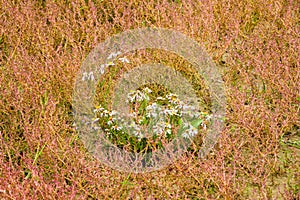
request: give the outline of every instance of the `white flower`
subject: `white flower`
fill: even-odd
[[[150,105],[146,107],[150,110],[157,110],[159,108],[157,103],[153,102],[155,103],[153,103]]]
[[[154,125],[153,130],[154,134],[161,134],[166,130],[164,129],[169,128],[170,130],[171,126],[170,124],[165,122],[166,121],[160,120],[159,120],[155,126]]]
[[[121,57],[123,58],[119,58],[120,61],[124,63],[129,63],[129,60],[125,57]]]
[[[151,103],[153,104],[147,106],[146,109],[146,115],[147,117],[151,117],[156,118],[159,114],[161,112],[161,108],[158,104],[154,102],[155,103]]]
[[[114,121],[115,122],[117,119],[117,118],[112,116],[111,112],[109,115],[110,115],[110,116],[107,122],[108,125],[112,125]]]
[[[165,128],[170,129],[172,128],[171,124],[167,122],[165,124]]]
[[[112,125],[112,130],[117,130],[118,131],[122,129],[122,126],[114,125],[113,127]]]
[[[95,106],[97,107],[93,110],[95,114],[97,112],[102,112],[104,109],[101,105],[99,106]]]
[[[86,72],[83,73],[82,81],[89,80],[94,81],[95,79],[92,71],[88,73]]]
[[[87,72],[84,72],[83,74],[82,81],[85,81],[86,80],[88,75]]]
[[[179,101],[178,104],[175,104],[175,108],[179,110],[182,110],[184,105],[183,103]]]
[[[105,68],[112,66],[116,65],[115,64],[114,62],[110,61],[110,62],[103,64],[100,65],[99,70],[100,74],[104,74],[105,72]]]
[[[94,119],[93,119],[92,123],[95,123],[99,121],[100,119],[101,118],[96,118]]]
[[[94,81],[95,79],[93,73],[94,72],[90,72],[88,78],[90,80]]]
[[[110,116],[114,116],[118,114],[118,112],[114,110],[112,110],[110,114]]]
[[[109,62],[105,65],[106,67],[113,66],[116,64],[114,62]]]
[[[149,96],[147,95],[146,95],[139,90],[131,92],[127,95],[127,96],[129,100],[129,102],[137,102],[135,101],[139,102],[145,100],[149,100]]]
[[[103,64],[102,65],[101,63],[100,68],[99,70],[100,74],[104,74],[106,66]]]
[[[166,135],[171,135],[172,131],[171,129],[167,129],[166,131]]]
[[[142,90],[148,94],[149,94],[153,91],[147,87],[146,87]]]
[[[176,115],[177,116],[181,116],[181,114],[178,109],[177,111],[175,108],[170,108],[172,109],[166,109],[162,112],[164,112],[164,114],[171,116]]]
[[[208,115],[208,114],[205,116],[207,121],[210,121],[212,119],[212,115]]]
[[[71,125],[75,128],[76,131],[78,128],[78,127],[75,122]]]
[[[142,132],[140,131],[135,131],[132,133],[138,137],[141,137],[142,136]]]
[[[175,94],[171,93],[167,95],[166,94],[167,99],[172,102],[178,99],[178,96]]]
[[[158,114],[155,112],[147,112],[146,115],[146,117],[151,118],[157,118]]]
[[[166,99],[162,97],[158,97],[155,99],[159,100],[163,100],[162,101]]]
[[[137,117],[137,113],[135,112],[133,112],[127,115],[132,118],[136,118]]]
[[[184,126],[189,129],[185,130],[183,134],[182,133],[182,137],[186,138],[190,138],[195,136],[198,132],[197,128],[196,128],[190,124],[189,123],[185,123]]]
[[[103,110],[103,111],[100,115],[100,117],[108,117],[110,114],[111,113],[107,110]]]
[[[107,58],[107,59],[111,59],[116,57],[122,53],[119,51],[115,53],[111,53]]]

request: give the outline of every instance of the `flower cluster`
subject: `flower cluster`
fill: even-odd
[[[176,94],[170,93],[163,97],[160,96],[155,98],[151,96],[152,90],[146,87],[143,89],[129,92],[127,101],[130,106],[130,113],[131,121],[125,121],[121,119],[116,111],[110,111],[100,106],[96,107],[94,111],[97,115],[96,121],[100,122],[102,129],[103,127],[107,136],[115,134],[122,135],[130,135],[137,138],[137,141],[141,141],[142,138],[148,138],[147,135],[151,135],[158,139],[166,138],[169,140],[173,139],[175,135],[179,130],[182,137],[187,138],[193,138],[198,132],[198,128],[201,126],[204,130],[211,116],[206,113],[198,112],[195,107],[186,105],[180,100]],[[183,117],[188,116],[188,119]]]
[[[132,103],[140,102],[145,101],[143,100],[149,101],[149,95],[152,91],[148,88],[147,87],[145,88],[141,91],[142,90],[131,91],[127,96],[128,99],[127,102]]]
[[[106,109],[100,105],[101,106],[97,106],[94,110],[95,115],[98,117],[93,120],[93,123],[100,121],[102,122],[101,124],[104,128],[105,131],[108,135],[116,131],[120,131],[124,128],[122,126],[118,124],[118,121],[121,120],[119,116],[118,118],[118,112],[114,111],[110,111]]]
[[[195,136],[196,134],[197,136],[198,130],[198,129],[190,124],[191,123],[184,123],[183,128],[184,126],[185,130],[182,134],[182,137],[187,138],[191,138]]]

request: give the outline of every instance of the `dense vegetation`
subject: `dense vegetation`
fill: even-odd
[[[300,86],[300,54],[300,2],[296,0],[223,0],[205,1],[177,0],[150,0],[146,1],[130,0],[95,0],[55,1],[37,0],[33,1],[1,0],[0,7],[0,199],[7,199],[300,199],[299,182]],[[158,27],[176,30],[189,36],[205,47],[208,53],[222,70],[222,76],[226,86],[227,105],[226,125],[214,149],[205,160],[199,160],[193,151],[189,151],[181,158],[163,170],[147,173],[135,174],[116,171],[104,165],[87,153],[73,126],[72,103],[72,93],[76,75],[84,59],[97,44],[118,33],[140,27]]]

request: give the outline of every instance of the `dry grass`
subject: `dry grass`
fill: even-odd
[[[271,0],[226,1],[150,0],[146,2],[134,0],[119,1],[115,0],[107,1],[50,1],[38,0],[34,1],[2,0],[0,4],[0,132],[0,199],[7,199],[299,199],[299,179],[300,89],[299,85],[300,75],[299,47],[300,43],[300,6],[299,1]],[[98,43],[115,34],[130,29],[147,26],[168,28],[180,31],[204,45],[209,54],[222,69],[227,90],[228,104],[225,128],[214,150],[205,160],[199,161],[192,153],[188,153],[180,160],[161,171],[143,174],[128,174],[115,171],[93,159],[86,151],[72,126],[72,92],[76,74],[86,56]]]

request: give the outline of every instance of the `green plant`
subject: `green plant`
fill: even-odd
[[[96,115],[93,123],[99,123],[100,126],[94,128],[103,130],[107,138],[119,147],[123,148],[126,146],[130,151],[147,152],[155,150],[159,148],[163,148],[163,144],[170,142],[174,137],[179,136],[186,138],[193,138],[198,133],[198,129],[201,127],[205,129],[207,124],[209,123],[210,116],[206,113],[201,113],[194,108],[185,104],[179,100],[176,94],[170,93],[163,96],[158,96],[152,95],[152,90],[145,86],[143,89],[129,92],[127,101],[129,105],[128,110],[130,120],[125,120],[120,117],[118,112],[113,110],[109,111],[101,105],[97,106],[94,110]]]

